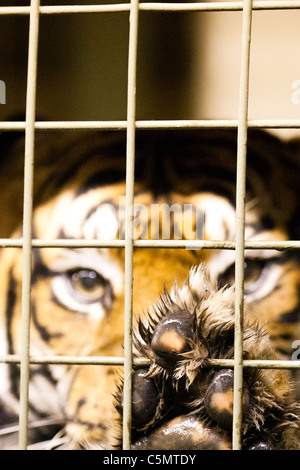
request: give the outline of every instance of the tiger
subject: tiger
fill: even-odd
[[[234,241],[236,229],[236,167],[237,129],[150,130],[136,129],[135,141],[134,209],[132,216],[134,240],[183,240],[181,247],[133,247],[133,350],[135,358],[147,359],[143,366],[135,365],[132,375],[132,449],[231,449],[233,376],[232,367],[216,368],[209,364],[209,359],[232,359],[234,355],[234,280],[235,250],[229,249],[201,248],[201,241]],[[82,248],[34,246],[32,250],[30,341],[30,355],[37,356],[123,357],[124,332],[125,256],[124,245]],[[35,155],[32,230],[33,240],[124,240],[126,221],[126,131],[37,131],[35,138]],[[123,393],[122,366],[43,363],[30,365],[28,448],[77,449],[120,449]],[[300,335],[300,259],[298,250],[250,249],[245,251],[244,282],[245,305],[243,358],[248,359],[290,359],[295,356]],[[262,130],[248,129],[245,216],[245,240],[250,241],[282,241],[299,239],[299,143],[284,141]],[[297,370],[244,368],[242,443],[243,449],[300,449],[298,402],[300,395]],[[24,134],[4,132],[1,136],[1,238],[22,239]],[[22,249],[16,246],[1,248],[1,349],[0,356],[21,354]],[[0,365],[0,449],[17,448],[20,381],[20,367],[17,360]]]

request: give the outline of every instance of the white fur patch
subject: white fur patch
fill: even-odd
[[[235,210],[229,201],[222,197],[209,194],[200,198],[199,204],[205,215],[205,232],[207,240],[233,240],[235,236],[236,216]]]

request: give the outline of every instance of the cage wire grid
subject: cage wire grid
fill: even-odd
[[[215,367],[229,367],[234,369],[234,394],[232,448],[239,451],[242,447],[241,438],[242,410],[242,385],[243,367],[259,368],[300,369],[300,361],[285,360],[243,360],[244,249],[266,249],[289,250],[300,249],[300,241],[258,241],[246,242],[245,237],[245,208],[244,203],[245,189],[247,128],[300,128],[300,120],[248,120],[249,59],[250,55],[252,10],[300,9],[300,0],[273,0],[261,1],[246,0],[239,2],[159,3],[139,3],[139,0],[132,0],[128,3],[107,5],[74,5],[40,6],[40,0],[32,0],[29,7],[0,7],[0,15],[29,15],[29,42],[25,122],[0,122],[0,130],[15,131],[23,130],[25,134],[24,203],[23,214],[23,238],[18,240],[8,239],[0,239],[0,247],[19,247],[23,249],[22,320],[22,343],[20,356],[14,355],[0,356],[0,363],[20,363],[20,406],[19,429],[19,449],[27,449],[28,408],[29,386],[29,364],[75,364],[124,366],[123,450],[129,450],[131,445],[131,384],[133,365],[144,365],[150,362],[145,359],[134,359],[132,353],[132,326],[133,248],[167,248],[222,249],[235,250],[236,288],[235,311],[235,354],[233,360],[211,359],[209,365]],[[237,150],[236,201],[236,240],[223,242],[198,240],[133,240],[133,224],[131,224],[130,209],[133,205],[134,195],[135,130],[139,128],[158,129],[206,128],[237,128],[238,134]],[[136,121],[136,72],[139,14],[141,10],[172,11],[243,11],[239,103],[238,120],[176,120]],[[126,158],[126,231],[125,240],[48,240],[32,239],[32,207],[34,160],[34,144],[35,130],[61,129],[126,129],[127,135]],[[30,356],[30,306],[31,256],[33,247],[105,248],[124,248],[125,252],[124,357]],[[36,101],[37,61],[39,30],[39,19],[41,14],[63,14],[117,12],[126,10],[129,14],[129,24],[127,106],[127,121],[35,121]]]

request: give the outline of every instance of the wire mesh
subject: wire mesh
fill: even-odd
[[[236,250],[236,277],[237,281],[235,347],[235,360],[210,360],[207,365],[218,367],[229,367],[235,369],[233,449],[241,449],[241,417],[242,375],[244,367],[299,369],[300,361],[266,360],[242,360],[243,312],[243,266],[245,249],[257,249],[296,250],[300,248],[300,241],[283,241],[247,242],[244,238],[244,204],[247,128],[270,128],[277,129],[300,128],[300,120],[247,120],[251,17],[252,10],[300,9],[300,0],[225,2],[171,3],[143,3],[133,0],[129,3],[104,5],[72,5],[40,6],[39,0],[32,0],[29,7],[0,7],[0,15],[29,15],[29,46],[26,115],[26,120],[17,122],[0,122],[0,129],[10,131],[25,130],[25,157],[23,235],[23,240],[0,239],[0,247],[23,247],[22,326],[22,351],[20,356],[8,355],[0,357],[0,363],[20,363],[21,369],[20,416],[19,449],[27,449],[28,395],[29,365],[49,363],[57,364],[124,365],[124,403],[123,448],[130,449],[131,397],[131,376],[133,364],[142,365],[150,363],[145,359],[133,359],[131,339],[132,317],[132,266],[133,248],[166,248],[223,249]],[[172,129],[189,128],[238,128],[237,213],[237,230],[236,241],[215,242],[211,241],[161,240],[134,240],[130,231],[130,209],[133,205],[134,191],[134,173],[135,131],[139,128],[155,129],[164,128]],[[140,10],[149,11],[243,11],[242,53],[240,83],[240,105],[239,118],[235,120],[197,120],[137,121],[135,114],[136,74],[136,55],[138,40],[138,18]],[[36,129],[127,129],[126,215],[127,229],[125,240],[32,240],[31,226],[34,156],[34,134]],[[29,348],[30,344],[30,306],[31,252],[33,247],[105,247],[125,249],[125,288],[124,357],[31,356]],[[127,121],[69,121],[41,122],[35,120],[35,110],[39,16],[45,14],[110,13],[127,10],[130,19],[129,40]]]

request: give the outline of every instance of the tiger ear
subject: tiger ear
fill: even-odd
[[[10,158],[12,150],[15,144],[23,139],[24,139],[24,130],[17,131],[13,130],[14,131],[4,131],[0,133],[0,166],[4,163],[7,158]],[[7,121],[12,122],[25,122],[25,113],[13,114],[15,115],[8,116]]]
[[[24,161],[25,137],[25,125],[24,129],[16,130],[6,130],[0,133],[0,170],[16,173],[17,172],[23,171]],[[36,132],[35,139],[36,147],[38,147],[41,142],[48,145],[51,140],[48,132]],[[16,122],[25,123],[25,113],[17,113],[7,117],[7,122]],[[36,121],[43,121],[47,120],[45,116],[37,115],[36,117]]]
[[[289,167],[287,169],[289,187],[292,191],[294,195],[295,204],[295,208],[291,219],[290,226],[290,239],[299,240],[300,238],[300,137],[287,142],[287,145],[289,157],[288,161],[286,162]]]

